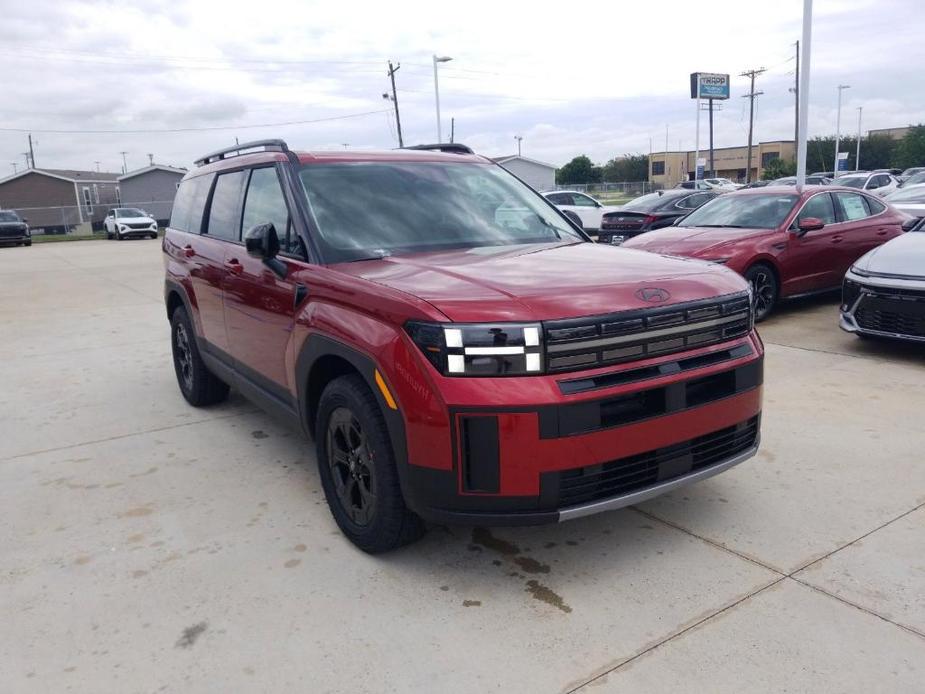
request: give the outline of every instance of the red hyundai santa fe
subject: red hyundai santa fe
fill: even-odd
[[[293,152],[281,141],[271,139],[204,156],[180,184],[164,243],[165,293],[176,375],[182,395],[195,407],[218,403],[232,387],[314,438],[321,483],[337,525],[358,547],[369,552],[387,551],[421,535],[423,520],[490,525],[554,522],[625,506],[725,470],[758,450],[764,350],[755,330],[748,284],[728,268],[597,245],[547,201],[504,169],[461,145],[437,145],[383,152]]]
[[[754,288],[756,321],[766,318],[780,299],[840,288],[844,275],[853,262],[875,247],[902,233],[902,224],[908,217],[874,197],[853,189],[828,186],[806,186],[800,194],[791,186],[773,187],[739,190],[716,198],[690,213],[673,226],[628,240],[623,246],[668,255],[689,257],[724,265],[743,275]]]

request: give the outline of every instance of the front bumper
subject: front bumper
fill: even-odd
[[[899,277],[863,276],[849,270],[843,284],[843,296],[838,326],[845,332],[917,342],[925,342],[925,279]]]
[[[563,395],[541,405],[507,407],[469,404],[449,406],[452,469],[437,469],[407,464],[403,489],[410,507],[431,522],[473,525],[530,525],[562,521],[631,505],[727,470],[755,455],[759,446],[764,351],[754,334],[732,346],[726,345],[700,353],[697,358],[715,358],[709,366],[678,371],[673,367],[688,360],[688,354],[660,361],[661,375],[614,388],[601,388],[573,395],[564,386],[577,380],[574,373],[553,377]],[[630,364],[609,372],[631,373],[638,366]]]

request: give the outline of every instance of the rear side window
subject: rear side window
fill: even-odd
[[[800,212],[796,221],[798,223],[807,218],[817,218],[826,224],[832,224],[836,222],[836,215],[832,199],[829,193],[816,195],[809,199]]]
[[[218,175],[214,188],[211,201],[207,231],[210,236],[227,240],[236,241],[240,240],[241,213],[240,213],[241,195],[246,176],[245,170]]]
[[[184,180],[180,183],[173,204],[170,221],[170,228],[191,233],[200,233],[203,212],[213,175],[204,175]]]
[[[678,202],[676,206],[681,209],[695,209],[699,207],[715,197],[715,195],[708,193],[697,193],[687,197]]]
[[[862,219],[870,215],[869,213],[865,197],[859,194],[843,192],[835,193],[843,221],[854,221]]]
[[[244,205],[242,229],[244,233],[255,225],[273,223],[279,238],[282,252],[302,256],[301,244],[291,225],[289,213],[275,168],[259,168],[252,171]]]

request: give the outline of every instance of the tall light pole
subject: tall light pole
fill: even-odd
[[[518,152],[518,156],[521,156],[521,143],[523,139],[523,137],[518,135],[513,138],[517,141]]]
[[[438,80],[438,63],[443,63],[451,61],[453,58],[446,56],[438,56],[434,53],[433,58],[435,95],[436,107],[437,133],[437,142],[442,144],[442,132],[440,110],[440,102]]]
[[[838,178],[838,161],[840,138],[840,118],[842,95],[843,90],[850,88],[850,85],[845,85],[839,84],[837,88],[838,92],[837,118],[836,123],[835,154],[835,165],[833,171],[833,177]]]
[[[863,106],[857,107],[858,113],[858,128],[856,152],[855,170],[861,170],[860,163],[860,148],[862,132],[861,128],[862,118],[862,114]]]
[[[802,60],[798,98],[798,114],[799,120],[797,136],[797,177],[796,188],[798,192],[802,192],[805,183],[806,171],[807,138],[808,118],[808,100],[810,77],[812,22],[812,0],[804,0],[802,35]]]

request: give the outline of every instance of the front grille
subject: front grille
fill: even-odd
[[[752,448],[756,444],[760,418],[756,416],[744,422],[670,446],[596,465],[551,474],[558,474],[559,504],[566,507],[597,501],[630,493],[716,465]]]
[[[746,335],[752,327],[751,309],[747,293],[727,295],[708,300],[676,304],[659,308],[635,310],[585,318],[548,321],[544,323],[548,371],[557,372],[595,368],[601,366],[665,355],[718,343]]]
[[[925,337],[925,292],[919,299],[912,290],[898,290],[899,293],[888,295],[880,294],[869,296],[864,296],[854,314],[856,322],[861,329],[917,337]]]
[[[0,238],[19,238],[24,236],[24,229],[20,228],[0,228]]]
[[[140,230],[141,229],[148,229],[152,226],[150,222],[143,222],[139,223],[127,223],[123,225],[126,226],[130,229]]]

